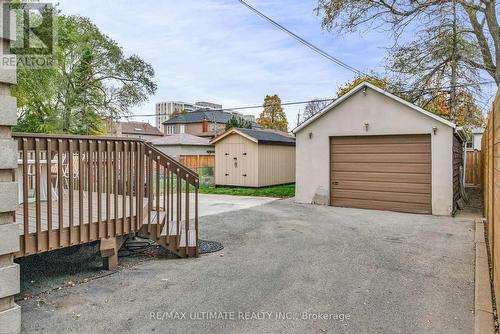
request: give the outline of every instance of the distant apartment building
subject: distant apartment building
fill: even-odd
[[[256,122],[256,117],[253,115],[242,115],[242,118],[247,121],[254,123]]]
[[[222,109],[222,105],[209,102],[202,101],[194,103],[190,103],[179,101],[168,101],[156,103],[156,108],[155,112],[156,116],[156,127],[160,129],[160,131],[165,132],[163,123],[171,118],[172,114],[178,114],[186,112],[190,112],[201,109],[208,110]]]
[[[184,112],[190,112],[195,110],[196,108],[194,104],[178,101],[168,101],[166,102],[162,102],[156,103],[156,108],[155,112],[156,116],[156,127],[160,129],[160,131],[164,132],[164,128],[163,124],[166,120],[170,119],[171,115]]]
[[[201,101],[200,102],[196,102],[195,105],[197,107],[200,109],[218,110],[222,109],[222,105],[214,103]]]

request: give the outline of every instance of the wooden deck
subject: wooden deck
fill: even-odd
[[[70,196],[69,191],[66,191],[62,200],[62,214],[61,216],[59,206],[61,201],[60,199],[49,202],[45,201],[40,203],[39,213],[41,230],[47,232],[49,217],[52,222],[52,231],[62,227],[79,226],[80,223],[85,224],[101,222],[105,222],[107,219],[112,220],[135,217],[137,213],[137,202],[135,196],[127,196],[110,194],[108,204],[106,194],[101,194],[101,204],[100,208],[101,216],[99,221],[99,196],[95,191],[91,195],[84,190],[80,201],[79,191],[74,191],[72,198],[73,205],[70,213]],[[36,233],[36,228],[37,210],[35,201],[28,202],[28,207],[29,233]],[[23,224],[25,217],[25,207],[21,203],[16,210],[16,221],[20,223],[20,235],[24,234],[24,229]],[[90,197],[92,199],[91,212],[89,209]],[[145,198],[143,204],[148,204]],[[49,216],[49,207],[51,207],[51,213]],[[80,211],[82,211],[82,215],[80,217]],[[82,210],[78,210],[81,206]]]
[[[198,195],[199,179],[197,174],[142,140],[125,138],[88,137],[78,136],[27,134],[16,134],[19,152],[19,166],[16,178],[19,182],[19,205],[15,213],[15,221],[19,223],[20,250],[14,256],[19,257],[100,240],[101,253],[110,267],[117,264],[118,250],[123,240],[122,236],[132,233],[151,239],[182,257],[197,256],[198,214]]]
[[[95,191],[91,195],[85,191],[82,192],[81,201],[79,191],[74,190],[72,198],[73,204],[73,212],[70,212],[70,193],[66,191],[62,200],[62,217],[60,214],[60,199],[54,200],[50,202],[40,202],[39,215],[37,215],[36,201],[29,202],[27,206],[29,230],[29,234],[36,233],[37,216],[40,216],[40,231],[44,232],[48,232],[48,222],[50,217],[53,232],[57,232],[60,228],[69,229],[70,226],[87,234],[88,226],[92,224],[96,230],[97,226],[100,222],[103,226],[107,220],[115,223],[112,226],[113,230],[113,234],[122,235],[128,233],[131,229],[130,224],[136,220],[137,210],[137,201],[135,196],[127,196],[111,194],[108,199],[105,194],[101,194],[101,205],[99,210],[99,196]],[[24,235],[24,227],[25,207],[21,203],[16,210],[16,220],[20,225],[20,235]],[[179,227],[180,245],[182,247],[186,246],[184,221],[181,220]],[[168,227],[168,235],[177,235],[177,221],[171,218]],[[189,247],[196,245],[195,231],[190,229],[188,239]],[[151,211],[151,224],[155,224],[158,222],[157,211]],[[176,217],[177,213],[177,209],[175,205],[170,210],[170,217]],[[161,210],[159,222],[161,222],[165,219],[166,213]],[[167,225],[162,231],[161,235],[167,235]],[[144,198],[142,206],[147,207],[148,200]],[[194,208],[190,208],[190,216],[194,217]],[[90,197],[92,199],[91,212],[89,209]],[[145,217],[142,223],[147,224],[147,217]],[[176,202],[175,194],[172,202]],[[163,197],[161,196],[159,201],[163,202]],[[181,208],[181,212],[184,213],[184,208]],[[101,212],[101,216],[99,220],[99,212]],[[83,226],[79,228],[81,222]],[[51,213],[49,216],[49,207]],[[82,210],[79,209],[81,205]],[[82,212],[81,218],[80,211]]]

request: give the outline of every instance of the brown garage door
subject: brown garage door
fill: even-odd
[[[431,142],[430,135],[393,135],[385,136],[330,137],[331,196],[331,205],[336,206],[386,210],[416,213],[431,213]]]

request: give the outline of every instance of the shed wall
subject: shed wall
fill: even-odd
[[[258,182],[259,186],[266,186],[289,183],[295,182],[295,146],[275,145],[264,145],[262,144],[258,146],[259,157],[258,162],[259,160]]]
[[[216,158],[215,163],[215,181],[216,185],[224,185],[254,187],[259,186],[258,171],[259,173],[259,156],[258,145],[254,142],[237,134],[232,134],[215,143],[215,154]],[[235,161],[235,157],[238,165],[237,169],[234,167]]]

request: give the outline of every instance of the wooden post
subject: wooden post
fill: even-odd
[[[103,265],[106,270],[113,270],[117,268],[118,262],[118,252],[124,240],[121,236],[117,237],[113,237],[100,240],[100,252],[103,259]]]

